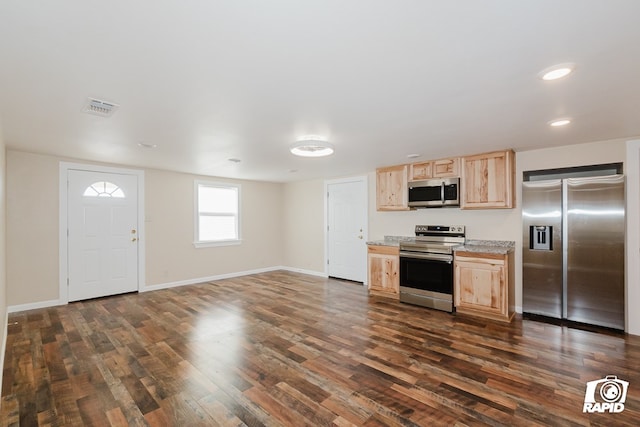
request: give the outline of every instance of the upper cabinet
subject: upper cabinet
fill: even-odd
[[[461,209],[469,209],[510,208],[514,207],[515,156],[513,150],[507,150],[465,157],[462,160],[461,183]]]
[[[433,161],[433,178],[455,177],[459,177],[459,170],[460,158],[452,158],[450,159],[442,159]]]
[[[399,165],[397,166],[382,168],[376,170],[376,206],[377,210],[408,210],[408,165]]]
[[[457,177],[459,176],[459,170],[460,158],[451,158],[449,159],[444,159],[415,163],[410,165],[409,176],[409,181],[414,181],[434,178]]]

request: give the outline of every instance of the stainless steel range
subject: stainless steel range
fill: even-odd
[[[449,312],[453,312],[453,247],[464,244],[465,240],[465,226],[416,225],[415,230],[416,236],[414,240],[400,242],[400,301]]]

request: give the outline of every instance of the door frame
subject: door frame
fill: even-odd
[[[640,215],[640,139],[626,141],[626,162],[624,166],[626,178],[626,241],[625,248],[626,252],[625,267],[626,271],[625,278],[626,282],[625,291],[625,313],[626,317],[625,332],[636,335],[640,335],[640,314],[633,303],[640,299],[640,266],[638,262],[640,255],[640,223],[638,219]]]
[[[68,238],[67,231],[68,209],[68,189],[67,182],[69,170],[76,170],[92,172],[109,173],[132,175],[137,176],[137,190],[138,194],[137,207],[138,235],[139,243],[143,243],[137,245],[138,251],[138,266],[137,289],[138,291],[145,286],[145,241],[144,184],[144,172],[143,170],[78,163],[65,162],[61,161],[59,167],[59,304],[68,304]]]
[[[366,191],[364,199],[364,204],[366,220],[363,229],[363,237],[365,244],[368,239],[369,205],[369,194],[368,177],[366,174],[361,176],[357,176],[337,179],[325,180],[324,185],[324,275],[328,277],[329,270],[328,266],[329,252],[329,237],[328,233],[329,215],[329,207],[328,203],[329,185],[357,182],[362,182]],[[368,276],[365,270],[365,275],[363,283],[364,286],[368,286],[367,280]]]

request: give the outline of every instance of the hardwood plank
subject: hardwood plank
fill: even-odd
[[[139,294],[129,294],[10,314],[3,374],[0,426],[124,425],[139,426],[268,426],[333,425],[337,426],[512,425],[636,425],[640,415],[640,337],[575,329],[518,318],[507,324],[430,310],[367,294],[366,289],[348,282],[282,271],[259,274]],[[612,374],[630,383],[624,412],[616,414],[584,414],[582,410],[587,382],[599,379]]]

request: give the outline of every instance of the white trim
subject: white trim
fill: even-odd
[[[328,277],[323,273],[314,271],[282,266],[275,266],[263,268],[243,271],[190,279],[147,286],[139,292],[145,292],[177,287],[204,283],[238,277],[256,274],[282,270],[301,273],[321,277]]]
[[[328,277],[328,260],[329,256],[328,252],[329,248],[328,233],[328,218],[329,214],[328,209],[328,190],[329,185],[356,182],[363,182],[365,190],[364,202],[365,206],[365,214],[366,220],[363,229],[363,240],[368,242],[369,216],[369,200],[368,175],[358,176],[327,180],[324,181],[324,225],[323,229],[324,237],[324,277]],[[367,281],[368,275],[366,271],[365,272],[363,286],[367,287],[368,285]]]
[[[270,272],[282,270],[310,275],[325,278],[329,277],[325,273],[316,271],[283,266],[273,266],[264,268],[223,274],[198,278],[188,279],[180,281],[171,282],[148,286],[139,288],[139,292],[147,292],[170,288],[203,283],[225,279]],[[18,305],[7,306],[7,319],[5,322],[5,331],[8,324],[8,317],[9,313],[14,313],[29,310],[45,308],[62,305],[66,305],[68,301],[56,300],[43,301]],[[4,348],[3,350],[2,357],[4,356]],[[6,332],[5,334],[5,342],[6,340]]]
[[[215,247],[224,246],[228,246],[239,245],[243,242],[242,241],[241,239],[235,239],[231,240],[210,241],[198,242],[193,242],[194,247],[197,248]]]
[[[310,270],[292,267],[291,267],[282,266],[278,269],[293,272],[300,273],[313,276],[325,278],[329,278],[326,272],[321,272]]]
[[[54,300],[49,300],[47,301],[42,301],[31,303],[22,304],[9,306],[7,308],[7,313],[13,313],[30,310],[37,309],[46,308],[55,306],[66,305],[68,301]]]
[[[81,163],[74,163],[61,161],[59,165],[59,299],[53,304],[47,306],[68,304],[68,258],[67,213],[68,192],[67,179],[69,170],[79,170],[83,171],[133,175],[137,177],[138,204],[137,208],[138,216],[138,278],[138,291],[144,287],[146,278],[145,227],[145,217],[144,170],[130,169]]]
[[[625,262],[625,310],[626,316],[625,331],[630,334],[640,335],[640,311],[638,311],[637,303],[640,299],[640,247],[640,225],[639,221],[640,215],[640,140],[628,140],[626,144],[626,162],[625,166],[626,182],[626,242],[625,247],[626,251]]]

